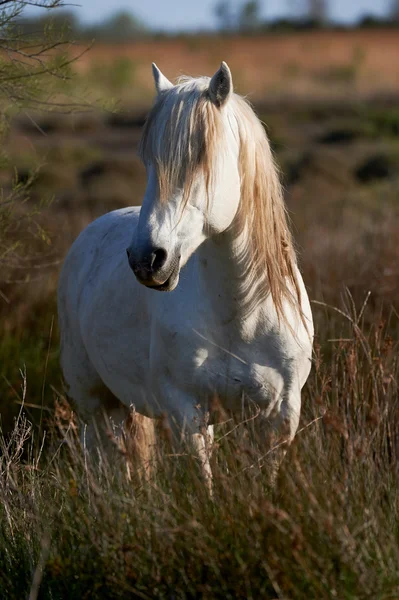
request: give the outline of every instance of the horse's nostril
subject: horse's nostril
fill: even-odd
[[[128,248],[127,247],[126,252],[128,259],[130,259],[130,252]]]
[[[160,248],[153,251],[151,258],[152,259],[151,266],[152,270],[155,272],[161,269],[165,263],[167,259],[167,252],[164,248]]]

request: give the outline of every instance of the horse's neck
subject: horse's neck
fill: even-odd
[[[197,264],[199,280],[202,294],[207,298],[207,307],[212,313],[213,321],[235,329],[245,337],[250,336],[259,323],[263,319],[268,308],[269,301],[265,292],[267,288],[267,281],[260,281],[259,275],[254,273],[249,266],[249,249],[248,238],[250,234],[247,229],[239,233],[232,229],[217,236],[208,239],[197,251]]]

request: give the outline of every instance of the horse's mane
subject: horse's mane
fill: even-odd
[[[159,95],[146,121],[140,145],[140,154],[145,163],[150,159],[156,164],[161,200],[166,201],[176,189],[183,189],[183,207],[187,203],[197,174],[201,169],[205,177],[208,199],[211,195],[214,158],[223,151],[224,137],[224,124],[220,112],[225,110],[236,120],[240,139],[239,167],[241,182],[241,198],[239,210],[233,224],[239,231],[248,230],[248,248],[245,252],[246,260],[245,271],[257,278],[256,286],[263,285],[265,293],[271,293],[279,318],[285,321],[283,306],[285,300],[297,311],[301,312],[300,290],[296,273],[296,257],[287,217],[279,175],[265,130],[249,103],[237,94],[231,96],[225,107],[219,108],[211,100],[208,94],[209,77],[193,78],[181,77],[175,86]]]

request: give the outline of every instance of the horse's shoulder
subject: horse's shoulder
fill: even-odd
[[[104,231],[112,229],[121,226],[130,226],[136,223],[139,215],[140,207],[130,207],[128,208],[124,208],[112,211],[101,216],[96,219],[85,228],[81,235],[86,233],[86,235],[95,235]]]
[[[97,253],[99,248],[103,247],[112,241],[117,242],[118,240],[122,241],[133,233],[134,224],[136,224],[139,212],[139,208],[133,207],[118,210],[107,213],[99,217],[86,226],[73,243],[66,258],[65,264],[73,261],[77,256],[89,258],[93,253]]]
[[[99,271],[103,265],[109,263],[111,267],[128,243],[130,237],[133,233],[135,223],[139,212],[138,208],[133,207],[114,211],[101,216],[87,226],[79,235],[71,247],[65,259],[59,278],[59,294],[65,294],[71,285],[73,289],[84,288],[89,278],[93,279],[94,273]]]

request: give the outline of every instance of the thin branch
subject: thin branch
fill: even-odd
[[[44,131],[34,119],[30,116],[28,112],[24,111],[25,116],[26,116],[38,131],[43,135],[47,137],[48,134]]]
[[[348,320],[353,324],[355,324],[351,316],[340,309],[336,307],[327,304],[327,303],[319,301],[313,300],[311,300],[311,303],[314,304],[333,310],[344,317]]]
[[[33,6],[39,8],[54,9],[59,8],[67,6],[81,6],[76,4],[64,4],[62,0],[54,0],[51,2],[41,2],[33,0],[19,0],[18,3],[22,8],[26,6]],[[9,4],[15,4],[15,0],[0,0],[0,7]],[[21,10],[17,5],[14,10]]]
[[[8,76],[5,78],[6,82],[24,79],[49,74],[57,77],[61,77],[57,72],[50,68],[40,70],[17,75],[13,76]],[[89,46],[83,49],[79,54],[74,57],[69,57],[65,60],[56,66],[57,71],[61,70],[61,69],[74,63],[80,59],[90,48]]]

